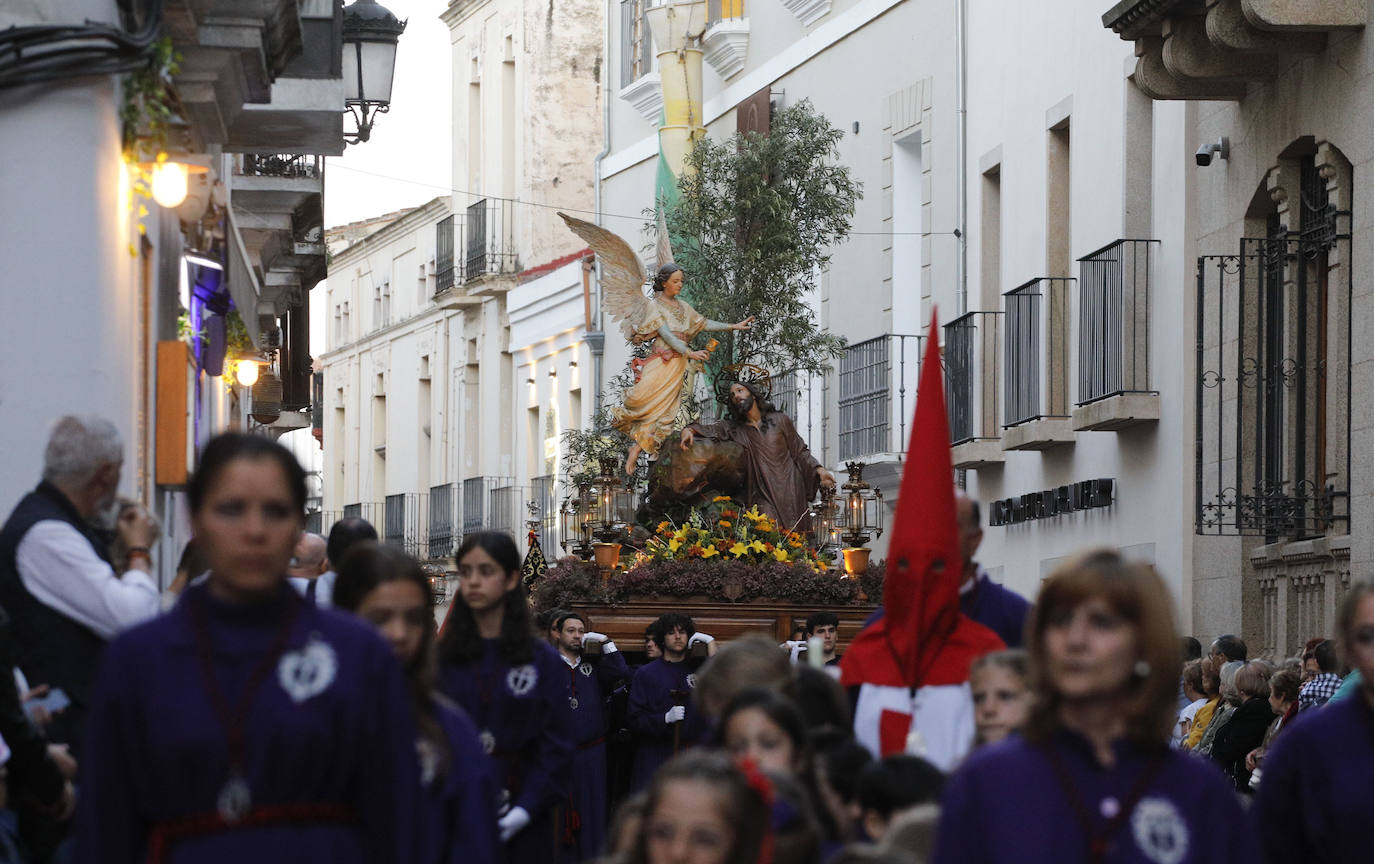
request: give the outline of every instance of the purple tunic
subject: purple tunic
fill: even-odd
[[[960,594],[960,610],[972,620],[985,626],[997,633],[1009,648],[1023,647],[1025,628],[1031,604],[1018,594],[1002,585],[993,582],[981,569],[972,588]]]
[[[933,860],[937,864],[1038,864],[1075,864],[1089,861],[1089,837],[1047,754],[1053,752],[1096,830],[1101,832],[1112,816],[1122,811],[1147,771],[1155,770],[1136,801],[1108,837],[1104,861],[1113,864],[1252,864],[1259,854],[1231,784],[1212,762],[1161,746],[1160,752],[1148,760],[1136,747],[1121,742],[1115,747],[1116,761],[1112,768],[1102,768],[1083,738],[1061,730],[1044,749],[1017,736],[973,753],[945,786]]]
[[[1358,690],[1351,699],[1333,702],[1301,714],[1277,736],[1264,760],[1252,816],[1267,861],[1285,864],[1369,861],[1372,853],[1371,820],[1374,815],[1374,710]]]
[[[167,848],[166,862],[292,864],[313,860],[340,862],[408,861],[414,855],[420,792],[413,720],[400,666],[374,629],[355,618],[312,606],[283,583],[270,603],[237,607],[217,601],[204,586],[190,587],[171,612],[125,633],[107,647],[95,695],[85,754],[73,861],[112,864],[144,862],[155,826],[214,813],[231,768],[226,725],[214,705],[198,652],[197,625],[209,637],[213,675],[231,712],[239,705],[256,669],[267,668],[245,711],[243,773],[256,808],[322,803],[349,810],[352,824],[311,821],[214,831],[180,839]],[[261,665],[288,632],[282,657],[268,668]]]
[[[695,687],[696,676],[686,661],[673,663],[661,658],[645,664],[637,671],[632,680],[627,719],[631,730],[636,733],[636,750],[630,790],[638,791],[647,787],[658,767],[674,755],[674,725],[680,726],[677,743],[684,749],[702,739],[706,731],[706,725],[691,697],[684,697],[686,702],[674,700],[673,692],[688,693]],[[686,704],[685,721],[671,725],[665,721],[665,713],[677,704]]]
[[[582,660],[577,666],[570,666],[564,661],[564,699],[570,703],[574,698],[578,707],[570,712],[569,733],[574,748],[571,782],[571,805],[577,814],[580,828],[560,846],[560,860],[567,862],[589,860],[603,854],[607,819],[607,763],[605,739],[608,730],[607,701],[616,686],[629,677],[629,669],[622,654],[617,651],[602,656],[599,661]]]
[[[572,743],[568,736],[570,710],[565,696],[566,666],[551,645],[533,640],[535,654],[533,663],[510,667],[497,655],[497,639],[483,640],[483,655],[479,661],[465,665],[444,664],[440,671],[440,690],[464,709],[475,723],[493,759],[498,783],[510,805],[524,808],[531,815],[531,823],[515,835],[507,845],[508,859],[514,864],[548,861],[555,851],[562,825],[555,825],[555,808],[566,799]]]
[[[505,857],[499,838],[496,809],[499,792],[490,759],[482,748],[476,727],[461,708],[441,696],[436,696],[438,719],[450,748],[450,762],[447,774],[424,784],[425,819],[422,856],[417,860],[434,864],[499,864]]]

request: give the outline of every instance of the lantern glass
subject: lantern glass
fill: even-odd
[[[391,41],[347,41],[342,54],[342,72],[345,88],[345,102],[366,102],[371,104],[390,105],[397,45],[394,36]]]

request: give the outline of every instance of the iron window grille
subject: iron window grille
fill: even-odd
[[[1133,392],[1152,392],[1150,376],[1150,323],[1151,253],[1157,241],[1121,239],[1079,260],[1078,404],[1082,405],[1114,395]]]
[[[652,40],[647,21],[644,15],[644,3],[639,0],[621,0],[620,83],[621,89],[628,86],[651,70],[652,63]]]
[[[889,431],[889,339],[884,336],[849,345],[839,361],[839,459],[843,461],[888,451]]]
[[[1285,230],[1275,215],[1269,219],[1269,237],[1241,239],[1239,254],[1201,256],[1197,264],[1195,531],[1199,534],[1262,536],[1267,542],[1317,536],[1349,529],[1351,251],[1350,212],[1334,210],[1323,190],[1312,189],[1306,169],[1298,230]]]
[[[483,199],[468,206],[465,210],[459,243],[462,253],[460,281],[464,283],[487,276],[514,275],[520,271],[514,237],[514,202],[506,199]]]
[[[453,483],[430,487],[428,506],[429,527],[428,546],[428,558],[433,559],[445,558],[452,555],[455,549],[455,500]]]

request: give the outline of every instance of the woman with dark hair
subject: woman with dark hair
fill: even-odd
[[[439,645],[439,688],[462,707],[476,723],[484,749],[492,757],[501,794],[499,829],[511,864],[547,861],[569,826],[555,825],[555,806],[568,795],[570,705],[561,692],[565,666],[547,640],[534,636],[529,606],[521,580],[519,552],[513,539],[505,533],[483,531],[467,535],[455,554],[459,575],[459,590],[453,601]]]
[[[1297,668],[1282,668],[1269,679],[1269,705],[1275,717],[1266,731],[1260,746],[1246,755],[1246,767],[1250,772],[1249,789],[1254,790],[1258,788],[1261,777],[1261,767],[1265,756],[1279,733],[1298,713],[1300,690],[1302,673],[1300,664]]]
[[[648,790],[639,836],[625,864],[771,864],[772,785],[756,768],[737,765],[723,754],[712,752],[689,752],[662,765]]]
[[[489,759],[483,750],[474,725],[462,709],[434,690],[436,675],[434,600],[426,577],[417,561],[399,550],[367,541],[354,547],[339,566],[333,596],[334,608],[355,614],[375,626],[389,644],[405,672],[419,733],[416,743],[424,803],[421,848],[416,860],[428,864],[468,862],[501,862],[503,855],[497,832],[496,802],[498,793]]]
[[[375,631],[355,618],[311,605],[287,585],[284,574],[304,524],[305,474],[291,453],[267,438],[229,433],[209,442],[187,490],[194,535],[210,571],[206,582],[188,587],[172,611],[117,638],[107,647],[96,695],[82,780],[74,861],[108,864],[179,862],[365,862],[413,860],[420,786],[414,751],[415,725],[400,666]]]
[[[791,699],[771,690],[752,687],[738,693],[727,706],[716,729],[716,744],[734,756],[750,759],[762,769],[793,776],[800,782],[826,842],[833,843],[841,839],[840,830],[823,802],[816,776],[815,763],[804,716]]]
[[[1353,581],[1337,613],[1336,643],[1345,663],[1360,672],[1362,684],[1353,697],[1301,713],[1281,735],[1263,761],[1263,775],[1252,811],[1255,828],[1263,847],[1266,861],[1320,864],[1370,860],[1370,801],[1374,799],[1374,581]]]
[[[653,281],[654,298],[643,304],[637,320],[625,324],[626,334],[633,342],[653,342],[649,357],[635,360],[635,383],[624,393],[623,404],[612,409],[611,417],[613,425],[633,440],[625,466],[626,474],[633,474],[641,451],[656,455],[664,439],[675,429],[683,393],[690,374],[688,361],[705,362],[710,356],[707,350],[691,350],[689,342],[702,331],[750,330],[753,316],[733,324],[707,320],[678,296],[683,288],[683,270],[672,263],[660,268]]]
[[[1125,561],[1116,551],[1101,549],[1060,566],[1043,585],[1027,626],[1033,690],[1032,710],[1021,735],[975,751],[945,785],[934,860],[943,864],[957,862],[1167,862],[1171,864],[1252,862],[1259,854],[1230,783],[1214,765],[1175,751],[1167,742],[1177,714],[1177,684],[1181,664],[1170,593],[1151,565]]]

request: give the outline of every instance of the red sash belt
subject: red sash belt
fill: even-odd
[[[310,802],[263,805],[255,807],[241,819],[233,823],[226,822],[218,812],[203,813],[159,823],[152,828],[148,844],[147,864],[164,864],[172,844],[183,840],[244,829],[286,825],[320,824],[327,825],[345,825],[357,822],[355,812],[344,804],[329,802]]]
[[[635,383],[639,382],[642,372],[643,367],[652,359],[657,357],[666,363],[676,357],[682,356],[677,352],[668,348],[660,348],[651,353],[649,356],[641,358],[637,357],[632,360],[632,367]]]

